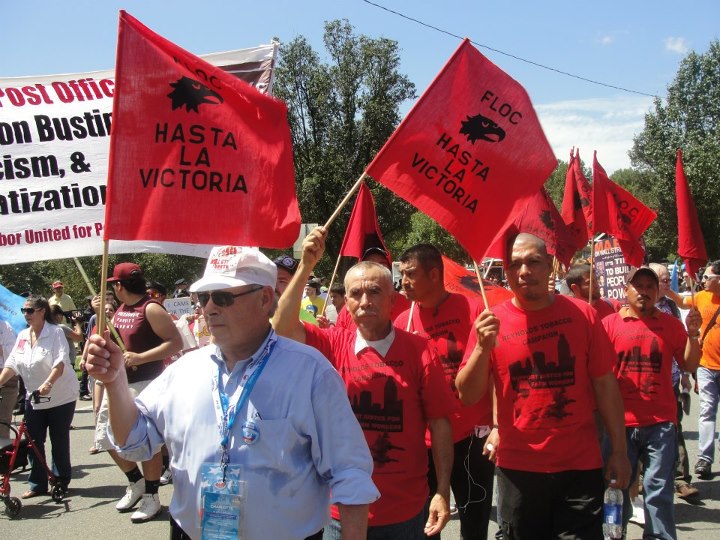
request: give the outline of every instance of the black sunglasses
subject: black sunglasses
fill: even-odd
[[[24,314],[31,315],[37,310],[34,308],[21,308],[20,311]]]
[[[219,307],[227,307],[233,305],[236,298],[252,293],[256,292],[264,288],[262,285],[258,287],[250,290],[235,294],[223,291],[218,291],[197,293],[198,303],[204,308],[212,297],[213,303]]]

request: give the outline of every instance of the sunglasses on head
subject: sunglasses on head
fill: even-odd
[[[259,287],[235,294],[224,291],[218,291],[197,293],[198,303],[204,308],[211,298],[216,307],[227,307],[233,305],[236,298],[252,293],[256,292],[264,288],[263,286],[259,286]]]
[[[21,308],[20,310],[22,314],[32,315],[36,310],[35,308]]]

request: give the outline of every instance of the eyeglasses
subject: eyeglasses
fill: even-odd
[[[235,298],[256,292],[264,288],[262,285],[258,287],[250,290],[235,294],[229,292],[221,291],[206,292],[202,293],[197,293],[198,302],[203,308],[206,306],[210,299],[212,299],[213,303],[219,307],[228,307],[234,304]]]
[[[707,281],[720,277],[719,275],[711,274],[704,274],[702,277],[702,281]]]
[[[36,310],[35,308],[21,308],[20,310],[22,314],[32,315]]]

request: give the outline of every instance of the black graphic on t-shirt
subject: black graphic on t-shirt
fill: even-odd
[[[558,339],[557,361],[547,359],[543,351],[533,352],[532,357],[509,364],[509,371],[513,390],[520,393],[535,389],[562,388],[575,384],[575,357],[571,355],[568,340],[561,334]]]
[[[618,353],[619,362],[624,372],[646,373],[660,373],[662,358],[662,354],[657,339],[653,338],[651,342],[650,351],[650,355],[645,355],[641,353],[641,346],[638,345],[629,350]]]
[[[403,432],[403,401],[398,399],[398,390],[397,385],[392,377],[387,377],[383,392],[384,403],[373,403],[372,392],[368,389],[352,397],[352,408],[360,425],[364,431],[397,432]]]
[[[388,432],[379,434],[369,449],[370,449],[373,460],[377,467],[382,467],[386,464],[392,462],[398,462],[399,460],[389,456],[391,450],[397,450],[404,451],[404,448],[394,445],[391,441]]]

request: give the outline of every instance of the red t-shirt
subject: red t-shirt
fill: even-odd
[[[605,328],[617,354],[614,370],[617,378],[625,409],[625,424],[629,427],[642,427],[664,422],[675,422],[677,417],[677,408],[672,381],[672,364],[674,358],[679,360],[681,370],[687,338],[687,333],[682,323],[672,316],[656,310],[654,316],[643,318],[637,318],[631,315],[626,308],[622,311],[604,319],[602,323]]]
[[[321,329],[305,323],[306,343],[322,352],[336,368],[345,382],[353,410],[363,430],[374,461],[373,480],[382,497],[369,506],[369,525],[376,526],[402,522],[414,517],[422,510],[428,495],[427,475],[428,459],[424,438],[428,420],[448,416],[455,410],[453,397],[443,379],[441,365],[426,339],[396,329],[395,338],[385,358],[372,348],[365,348],[356,355],[354,351],[356,334],[340,328]],[[333,518],[339,519],[337,508],[332,507]]]
[[[473,323],[483,310],[482,301],[473,299],[460,294],[450,293],[448,297],[435,308],[421,308],[417,303],[412,311],[412,320],[409,328],[410,332],[418,332],[428,336],[434,344],[443,367],[446,381],[456,397],[458,412],[451,417],[453,432],[453,441],[457,442],[466,438],[473,432],[475,425],[492,425],[492,399],[489,393],[476,404],[471,406],[465,406],[460,402],[455,384],[455,379],[467,347],[468,338],[471,333],[474,335]],[[407,329],[410,312],[409,308],[395,319],[394,325],[398,328]]]
[[[600,298],[595,303],[593,306],[596,310],[600,319],[601,320],[610,315],[617,313],[621,306],[619,302],[610,299]]]
[[[344,306],[339,313],[336,321],[335,326],[340,328],[344,328],[354,333],[357,328],[346,306]],[[391,312],[391,320],[394,320],[397,316],[410,307],[410,303],[405,296],[396,291],[395,292],[395,300]]]
[[[536,311],[525,311],[514,306],[511,299],[492,308],[500,323],[497,344],[490,355],[497,399],[497,416],[501,443],[498,447],[497,464],[505,468],[526,471],[548,473],[572,470],[588,470],[602,467],[602,461],[593,412],[597,407],[591,380],[611,372],[614,357],[612,347],[595,311],[587,302],[560,295],[553,295],[554,301],[549,307]],[[471,350],[476,344],[474,332],[466,349]]]

